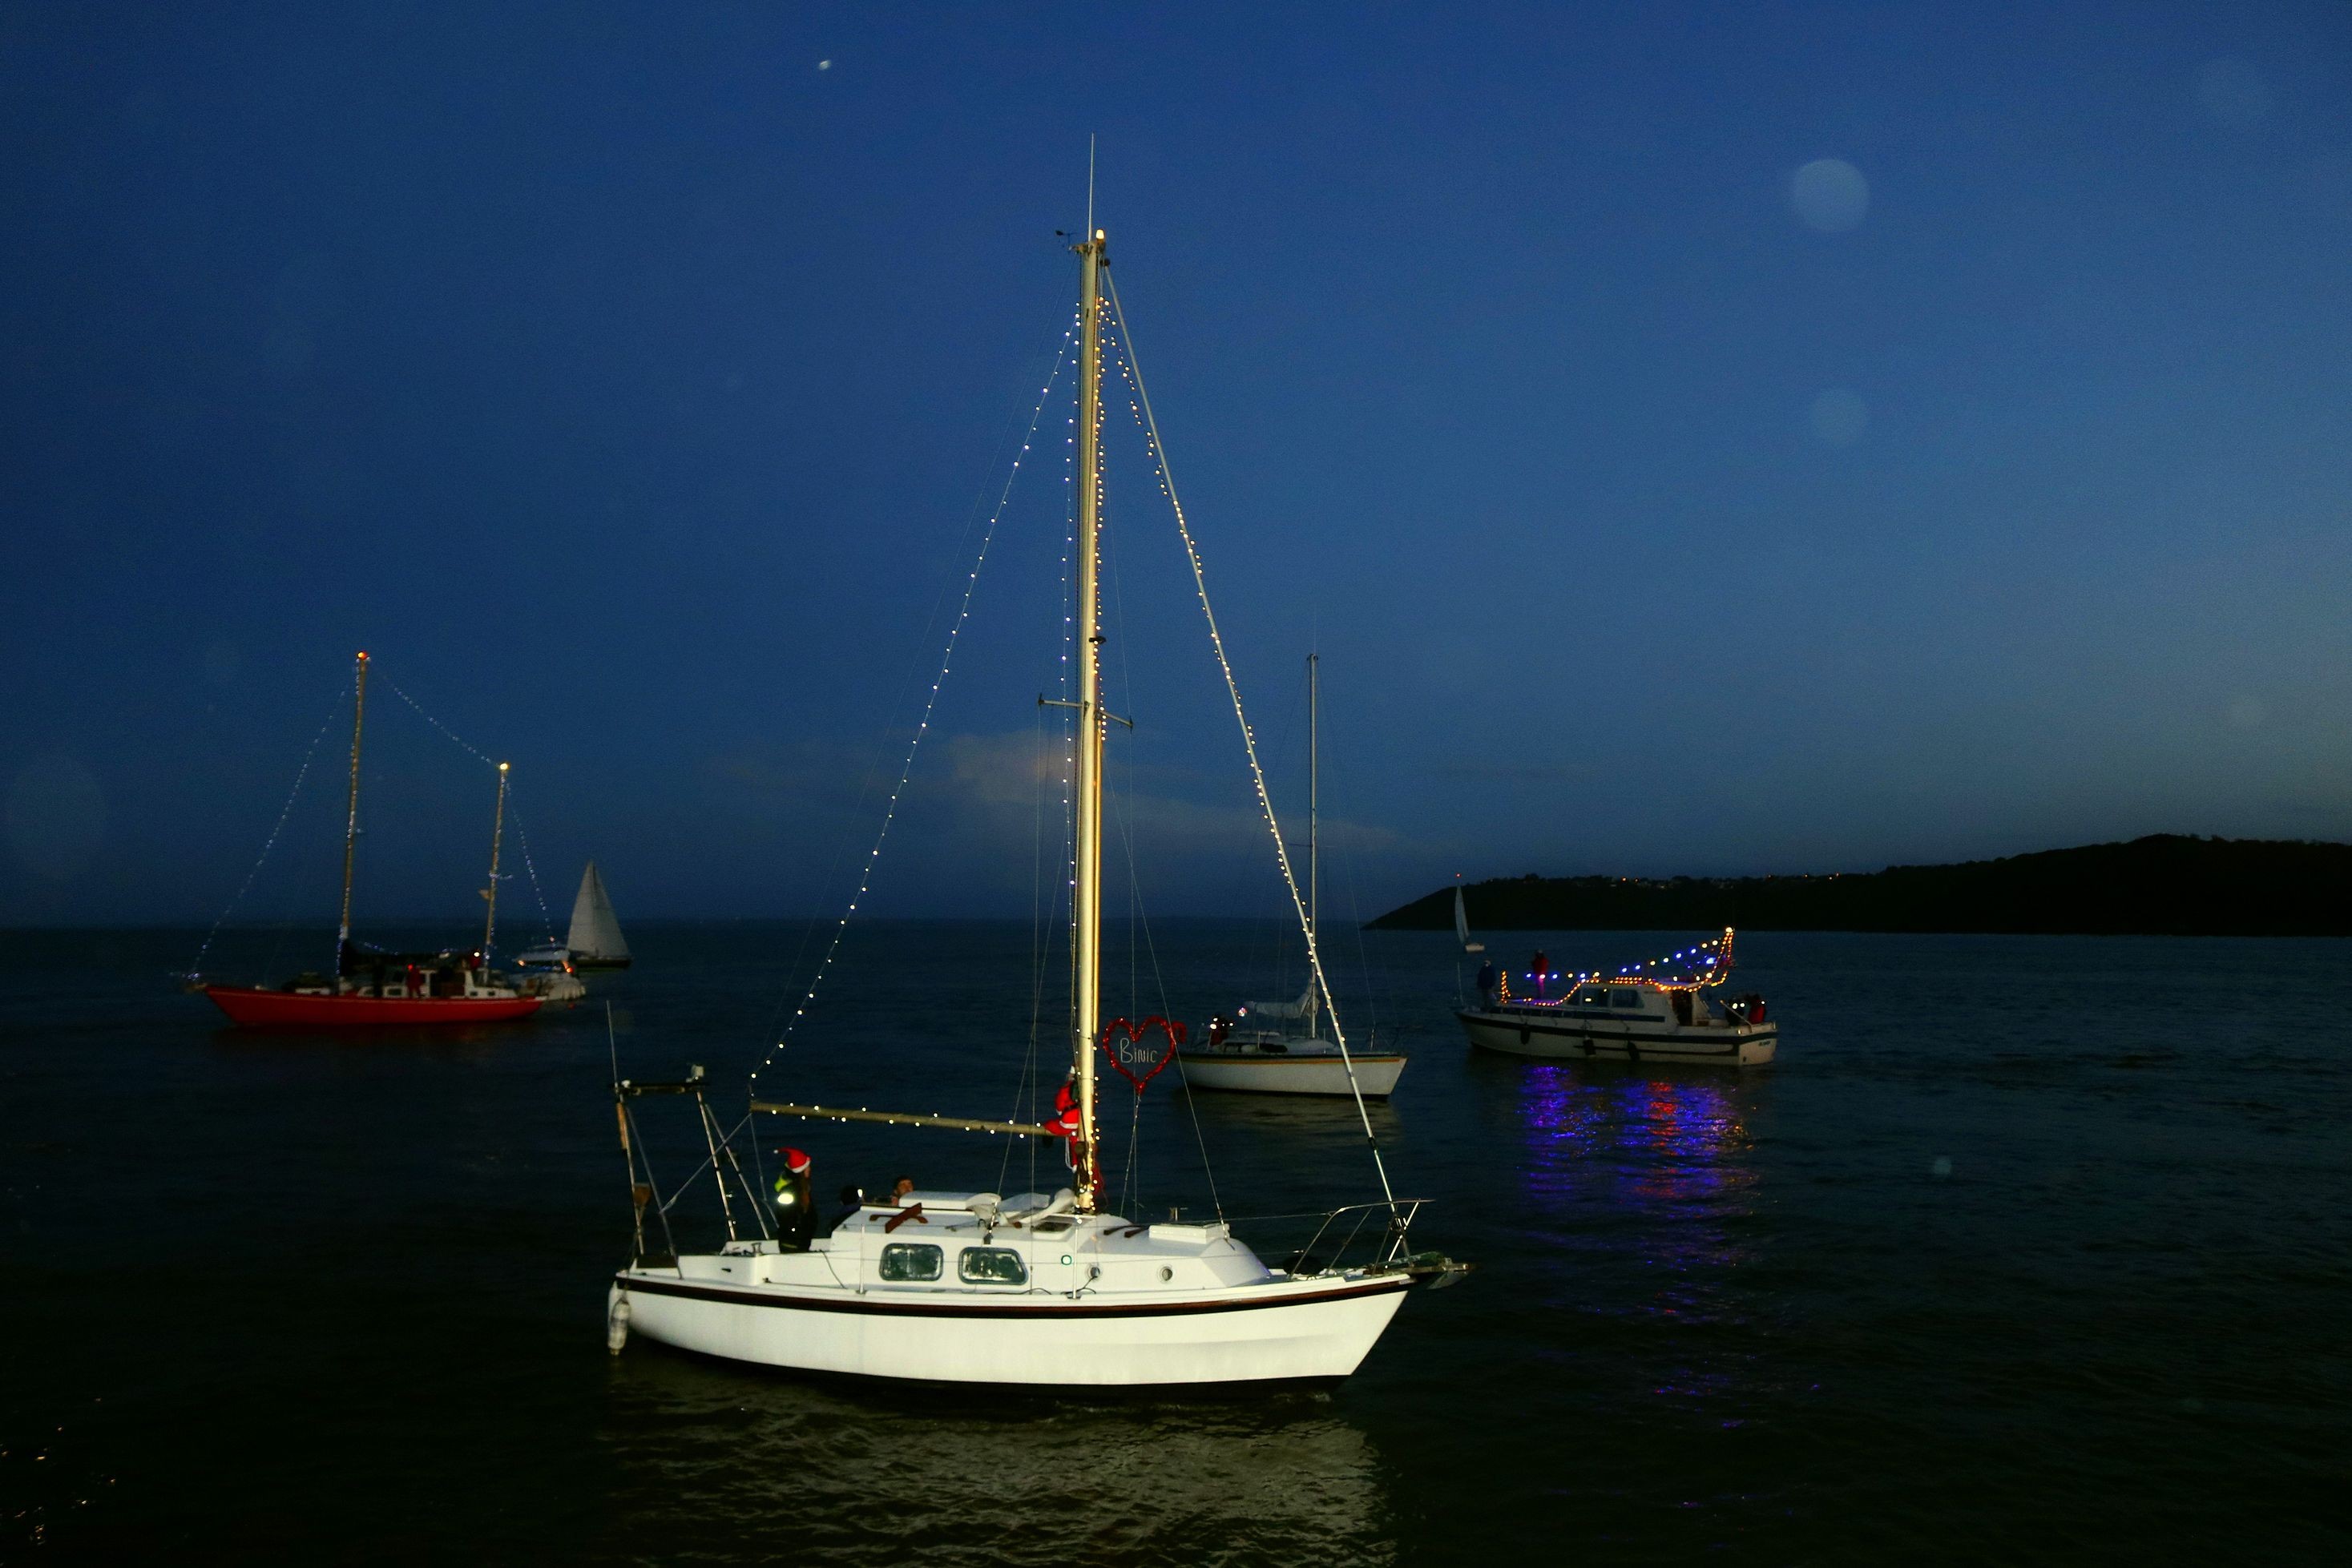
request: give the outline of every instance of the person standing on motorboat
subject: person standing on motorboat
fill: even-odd
[[[1534,953],[1531,962],[1531,980],[1536,998],[1541,1000],[1547,998],[1547,983],[1549,976],[1549,960],[1547,952],[1539,949]]]
[[[1482,1009],[1491,1009],[1496,1006],[1496,975],[1493,960],[1489,958],[1484,961],[1477,974],[1475,981]]]

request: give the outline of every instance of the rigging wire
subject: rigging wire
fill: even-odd
[[[1307,914],[1265,779],[1255,740],[1206,590],[1204,567],[1173,485],[1172,473],[1156,423],[1115,281],[1108,279],[1108,293],[1122,341],[1121,367],[1137,396],[1131,407],[1142,427],[1162,491],[1170,500],[1215,653],[1242,735],[1259,807],[1271,833],[1283,876],[1304,936],[1309,966],[1331,1020],[1334,1042],[1338,1044],[1373,1162],[1392,1216],[1396,1214],[1395,1197],[1353,1067],[1313,930]]]
[[[1066,911],[1076,879],[1072,782],[1076,738],[1075,710],[1067,706],[1076,635],[1076,599],[1072,570],[1076,549],[1076,516],[1075,425],[1081,401],[1074,384],[1066,424],[1073,430],[1065,441],[1065,525],[1059,588],[1063,619],[1055,681],[1062,769],[1059,779],[1062,820],[1059,843],[1066,845],[1054,897],[1049,904],[1043,897],[1045,772],[1038,770],[1033,779],[1033,913],[1031,962],[1032,1012],[1023,1070],[1015,1088],[1013,1119],[1019,1120],[1023,1096],[1027,1095],[1030,1123],[1037,1122],[1042,1083],[1037,1068],[1045,984],[1054,952],[1052,941],[1045,935],[1046,916]],[[1027,1145],[1030,1191],[1037,1190],[1037,1140],[1023,1140]],[[1042,702],[1037,707],[1037,760],[1042,763],[1045,754],[1045,706]],[[1009,1165],[1012,1145],[1008,1143],[1000,1170],[1000,1191]],[[1066,919],[1060,923],[1066,937],[1070,933]]]
[[[1133,741],[1126,748],[1127,793],[1115,798],[1118,835],[1127,866],[1130,912],[1129,997],[1131,1009],[1139,987],[1136,975],[1134,933],[1139,926],[1153,973],[1160,1016],[1173,1017],[1162,967],[1141,894],[1142,883],[1136,859],[1132,822],[1135,764]],[[1181,1049],[1171,1042],[1181,1083],[1186,1085],[1184,1103],[1214,1210],[1223,1220],[1223,1213],[1196,1105],[1184,1075]],[[1122,1186],[1122,1205],[1134,1203],[1139,1168],[1139,1122],[1142,1095],[1139,1090],[1131,1126],[1127,1166]],[[1113,623],[1124,631],[1123,583],[1113,550],[1105,550],[1112,591]],[[1125,638],[1115,639],[1127,711],[1133,716],[1132,666],[1124,654]],[[1114,333],[1107,339],[1116,360],[1118,339]]]
[[[497,764],[490,757],[456,733],[450,727],[426,710],[387,676],[377,671],[375,676],[379,683],[390,688],[399,698],[430,725],[464,750],[487,766],[495,768]]]
[[[1196,1100],[1190,1088],[1180,1047],[1175,1049],[1174,1064],[1185,1091],[1183,1100],[1210,1192],[1213,1207],[1222,1222],[1225,1218],[1200,1120]],[[1139,899],[1137,913],[1153,970],[1161,1016],[1171,1016],[1173,1010],[1168,1004],[1164,976],[1147,915],[1141,911]],[[1139,886],[1127,813],[1121,812],[1121,839],[1128,864],[1130,888]]]
[[[1343,854],[1326,856],[1338,861],[1344,882],[1360,984],[1369,1019],[1368,1039],[1377,1042],[1379,1028],[1378,1017],[1379,993],[1372,981],[1356,878],[1356,855]],[[1327,720],[1323,725],[1326,749],[1338,750],[1328,738],[1329,726]],[[1327,813],[1328,821],[1337,813]],[[1391,1050],[1399,1043],[1391,1039]]]
[[[204,959],[226,922],[249,891],[282,832],[321,742],[341,714],[341,706],[352,688],[346,679],[325,720],[306,750],[294,782],[259,853],[240,887],[213,924],[184,977],[191,981],[198,979]]]
[[[747,1087],[756,1093],[757,1079],[786,1044],[814,999],[840,950],[849,918],[865,898],[942,688],[948,678],[960,636],[969,620],[977,582],[1022,465],[1022,458],[1016,455],[985,528],[973,566],[966,577],[956,616],[949,632],[939,670],[931,684],[902,763],[900,773],[887,800],[880,826],[859,874],[857,887],[843,915],[836,920],[830,943],[792,1017],[758,1067],[750,1074]],[[1053,384],[1066,360],[1075,328],[1068,333],[1032,413],[1019,451],[1029,453]]]
[[[781,967],[787,982],[761,1030],[772,1036],[792,1000],[791,978],[795,975],[823,919],[813,914],[805,923],[791,959]],[[968,541],[987,503],[985,475],[992,475],[1016,436],[1009,424],[1004,437],[990,460],[958,541]],[[887,751],[878,742],[865,775],[852,799],[851,811],[862,809],[882,772]],[[953,586],[952,578],[943,580],[917,643],[927,646]],[[845,830],[835,837],[835,849],[820,886],[835,885],[844,858],[850,852],[851,843]],[[927,664],[910,664],[903,685],[887,712],[897,715],[907,690],[919,682]],[[1059,368],[1059,359],[1041,394],[1049,392]],[[1024,441],[1034,438],[1034,415],[1030,434],[1018,438]],[[1070,333],[1066,333],[1061,354],[1066,354]]]
[[[499,765],[488,755],[465,739],[434,714],[425,709],[394,682],[378,671],[375,678],[433,727],[483,765],[495,770]],[[536,871],[510,781],[507,808],[508,815],[514,821],[529,876],[541,916],[544,939],[553,942],[552,920]]]
[[[510,785],[507,810],[518,836],[530,881],[541,915],[543,937],[551,945],[554,940],[551,916],[537,875],[528,839]]]

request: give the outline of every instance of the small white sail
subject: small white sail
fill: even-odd
[[[1485,951],[1485,945],[1470,940],[1463,888],[1457,883],[1454,889],[1454,912],[1457,938],[1466,953],[1477,953]]]
[[[612,904],[593,859],[587,865],[574,904],[566,946],[575,957],[593,962],[625,962],[630,956]]]
[[[1250,1002],[1246,1010],[1250,1015],[1273,1019],[1297,1019],[1312,1017],[1318,1011],[1313,980],[1310,976],[1306,988],[1295,1002],[1271,1003]]]

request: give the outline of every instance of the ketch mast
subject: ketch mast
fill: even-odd
[[[481,957],[482,967],[486,970],[490,967],[495,922],[496,897],[502,833],[504,804],[508,790],[509,764],[503,761],[498,764],[498,795],[488,884],[483,894],[488,904]]]
[[[1094,1048],[1099,1027],[1099,978],[1102,767],[1106,725],[1101,704],[1098,565],[1101,267],[1108,263],[1105,231],[1090,227],[1087,235],[1076,250],[1081,257],[1081,351],[1077,444],[1078,522],[1076,547],[1077,575],[1077,740],[1076,771],[1075,880],[1072,901],[1073,963],[1071,1035],[1079,1124],[1073,1152],[1078,1211],[1094,1212],[1099,1197]]]
[[[370,657],[363,650],[356,657],[354,716],[350,767],[346,834],[337,956],[337,975],[341,976],[351,933],[351,913],[361,775],[360,771],[365,685]]]

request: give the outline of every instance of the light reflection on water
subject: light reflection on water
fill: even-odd
[[[1746,1327],[1755,1310],[1741,1274],[1760,1261],[1754,1220],[1763,1189],[1747,1116],[1757,1084],[1712,1076],[1664,1075],[1637,1068],[1590,1063],[1528,1065],[1519,1087],[1520,1135],[1532,1221],[1560,1261],[1547,1270],[1551,1302],[1582,1316],[1588,1344],[1610,1343],[1617,1333],[1649,1336],[1654,1396],[1679,1401],[1717,1403],[1742,1393],[1748,1354],[1716,1332]],[[1676,1354],[1657,1356],[1661,1329],[1686,1334]],[[1597,1279],[1621,1274],[1626,1288],[1595,1290]]]
[[[1165,1561],[1394,1562],[1397,1523],[1378,1447],[1326,1396],[1293,1394],[1261,1402],[1081,1405],[982,1392],[866,1390],[763,1375],[638,1343],[614,1364],[603,1447],[614,1468],[612,1512],[632,1533],[604,1538],[614,1556],[740,1552],[745,1530],[788,1520],[792,1554],[872,1562]]]
[[[1527,1069],[1521,1095],[1529,1180],[1537,1189],[1576,1200],[1591,1197],[1595,1182],[1603,1183],[1620,1205],[1678,1219],[1692,1211],[1718,1212],[1757,1184],[1752,1145],[1735,1086],[1710,1079],[1651,1077],[1596,1064],[1544,1064]]]

